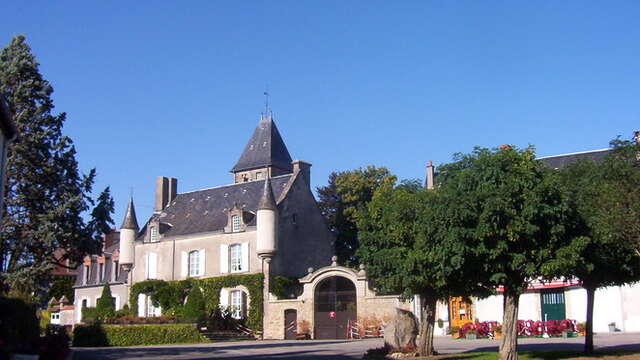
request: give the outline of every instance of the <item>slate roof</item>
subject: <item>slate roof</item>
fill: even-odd
[[[264,191],[265,180],[234,184],[179,194],[160,215],[154,215],[154,219],[170,225],[169,229],[162,234],[165,236],[174,236],[216,231],[222,231],[227,224],[229,210],[236,205],[248,212],[255,213]],[[288,174],[270,178],[271,188],[276,199],[280,198],[287,184],[293,175]],[[255,225],[255,216],[246,225]],[[144,227],[141,231],[141,237],[144,233]]]
[[[239,159],[230,172],[236,172],[270,166],[274,166],[284,170],[292,171],[292,159],[284,142],[271,116],[262,116],[251,137],[244,149]]]
[[[598,162],[604,159],[609,153],[610,149],[600,149],[596,150],[581,152],[548,156],[537,158],[553,169],[560,169],[568,165],[572,162],[576,161],[580,159],[587,159],[592,160]]]
[[[120,228],[123,229],[129,229],[138,230],[138,226],[133,199],[132,197],[131,197],[127,208],[123,222]]]

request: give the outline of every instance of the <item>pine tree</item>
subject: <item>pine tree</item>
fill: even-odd
[[[97,199],[97,203],[92,211],[90,220],[87,225],[92,238],[96,239],[100,239],[102,235],[109,233],[114,222],[111,216],[114,211],[114,201],[110,194],[110,188],[106,187]]]
[[[114,316],[115,312],[115,306],[114,306],[112,294],[110,290],[110,286],[108,282],[103,286],[102,294],[100,298],[98,298],[96,305],[96,310],[97,316],[100,320],[104,320]]]
[[[61,263],[68,259],[78,263],[86,253],[96,253],[100,245],[92,236],[80,214],[88,210],[91,203],[89,196],[95,176],[95,168],[87,174],[81,174],[76,157],[76,151],[71,139],[62,133],[66,113],[53,114],[52,87],[39,72],[39,65],[22,35],[17,35],[0,54],[0,94],[6,101],[19,133],[18,139],[9,145],[6,170],[5,199],[0,237],[0,291],[32,292],[37,289],[51,265],[54,251],[58,249],[64,250],[63,259],[56,259]]]

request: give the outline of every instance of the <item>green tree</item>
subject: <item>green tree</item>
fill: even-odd
[[[185,304],[183,310],[182,315],[187,318],[201,319],[205,314],[205,304],[203,295],[201,290],[199,286],[195,285],[191,288],[189,293]]]
[[[588,354],[593,353],[593,317],[595,293],[598,288],[623,285],[640,280],[640,258],[630,244],[640,233],[633,234],[632,229],[638,230],[639,220],[637,211],[640,199],[636,198],[640,184],[640,170],[635,156],[640,149],[637,145],[630,143],[619,143],[602,162],[597,163],[591,160],[584,160],[573,162],[560,171],[562,182],[580,216],[578,224],[585,236],[577,237],[569,244],[556,252],[555,261],[548,263],[546,269],[552,273],[578,278],[587,292],[586,334],[584,351]],[[635,184],[635,188],[627,185]]]
[[[114,223],[112,216],[114,212],[114,201],[110,193],[110,188],[106,187],[100,194],[97,199],[97,202],[91,213],[91,218],[87,224],[87,228],[93,239],[101,239],[102,235],[111,232],[111,227]]]
[[[111,292],[109,283],[108,282],[104,284],[101,296],[97,301],[96,306],[96,314],[99,320],[105,320],[114,316],[115,312],[114,299]]]
[[[396,177],[383,167],[368,166],[366,169],[361,168],[354,170],[330,174],[328,185],[316,188],[319,198],[318,204],[327,222],[330,229],[336,237],[335,248],[336,254],[340,263],[353,266],[360,263],[355,254],[359,246],[357,225],[356,224],[359,213],[371,199],[376,189],[383,184],[396,182]]]
[[[72,140],[61,132],[66,117],[65,113],[53,114],[52,87],[39,72],[39,65],[22,35],[13,38],[9,45],[0,52],[0,94],[7,102],[9,111],[15,122],[19,133],[18,139],[9,145],[6,172],[5,197],[0,238],[0,290],[27,293],[31,293],[41,286],[53,260],[65,267],[67,259],[73,265],[79,262],[86,253],[95,253],[100,247],[100,242],[93,238],[81,215],[90,208],[91,200],[89,196],[95,176],[95,169],[86,174],[80,172]],[[65,250],[62,258],[54,260],[52,255],[58,249]]]
[[[385,184],[379,187],[367,207],[358,219],[360,246],[357,252],[358,257],[366,264],[367,276],[374,284],[377,292],[402,294],[406,298],[412,298],[415,294],[420,297],[421,311],[420,336],[418,350],[423,357],[433,355],[433,335],[435,320],[436,304],[438,300],[446,301],[449,296],[488,295],[488,291],[474,280],[473,269],[465,264],[466,258],[444,251],[443,242],[458,240],[454,237],[448,237],[444,228],[446,204],[441,203],[437,192],[403,182],[394,188],[393,184]]]
[[[562,191],[557,174],[537,161],[532,147],[520,150],[510,146],[503,146],[493,150],[477,148],[470,154],[465,155],[457,154],[453,163],[439,167],[438,195],[446,206],[447,219],[443,230],[457,240],[441,243],[442,248],[451,254],[451,261],[456,262],[455,257],[465,257],[464,263],[475,273],[473,280],[487,287],[503,287],[503,336],[499,350],[501,360],[517,359],[517,338],[516,325],[520,296],[528,286],[529,281],[542,275],[544,265],[553,260],[554,253],[572,240],[580,232],[576,225],[576,216],[571,207],[566,193]]]

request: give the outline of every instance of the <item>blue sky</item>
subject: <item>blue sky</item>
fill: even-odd
[[[424,163],[431,159],[437,164],[450,161],[453,153],[470,151],[474,146],[494,147],[507,142],[518,146],[535,145],[540,156],[602,148],[618,135],[628,138],[640,125],[640,2],[636,1],[260,1],[94,1],[5,1],[0,4],[0,39],[5,45],[13,35],[23,32],[41,64],[41,71],[54,87],[55,110],[68,112],[65,133],[74,139],[82,168],[98,168],[97,190],[110,185],[117,204],[116,222],[119,227],[129,193],[133,189],[140,222],[152,211],[154,178],[160,175],[178,177],[181,192],[231,183],[230,168],[235,164],[264,107],[263,91],[268,85],[275,119],[293,158],[312,162],[312,185],[324,185],[330,172],[370,165],[386,166],[401,178],[424,178]]]

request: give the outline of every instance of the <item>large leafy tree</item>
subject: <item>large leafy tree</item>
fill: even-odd
[[[367,265],[367,276],[375,285],[377,292],[402,294],[406,299],[418,295],[420,299],[421,311],[420,336],[418,350],[422,356],[430,356],[433,352],[433,335],[435,320],[436,304],[438,300],[446,301],[450,296],[487,295],[488,291],[475,280],[474,267],[464,262],[474,258],[464,257],[465,249],[453,254],[445,250],[456,246],[458,242],[456,237],[447,236],[446,227],[446,205],[440,201],[437,191],[423,189],[411,182],[405,182],[397,186],[388,183],[379,187],[371,200],[358,218],[358,223],[360,246],[356,254],[361,261]],[[447,241],[456,242],[446,247],[442,245]]]
[[[83,212],[88,211],[92,203],[89,196],[95,176],[95,169],[86,174],[81,174],[76,157],[76,151],[71,139],[61,132],[66,117],[65,113],[54,114],[52,97],[53,87],[39,74],[39,65],[26,42],[24,36],[19,35],[13,38],[9,45],[0,52],[0,94],[6,101],[19,133],[18,139],[9,145],[6,171],[5,198],[0,236],[0,290],[31,292],[37,288],[54,261],[65,266],[67,258],[73,263],[79,261],[85,254],[96,252],[101,245],[82,218]],[[53,252],[59,249],[65,250],[63,257],[53,260]]]
[[[585,236],[576,237],[571,243],[557,251],[555,260],[547,265],[547,270],[580,280],[587,293],[586,335],[584,352],[588,354],[593,352],[593,316],[595,293],[598,288],[622,285],[640,280],[640,257],[634,250],[634,242],[640,234],[639,228],[640,222],[640,199],[638,195],[640,191],[640,170],[636,156],[640,149],[638,145],[630,143],[616,142],[610,154],[601,163],[585,159],[572,163],[560,171],[562,182],[571,199],[575,201],[575,205],[580,217],[579,224]]]
[[[500,358],[504,360],[517,359],[517,337],[516,326],[520,295],[524,292],[530,281],[542,275],[544,265],[553,260],[554,253],[572,240],[579,233],[574,212],[566,195],[561,189],[557,174],[536,160],[533,148],[519,149],[508,145],[493,150],[477,148],[470,154],[456,155],[455,162],[439,167],[438,195],[446,206],[448,217],[443,230],[456,240],[441,244],[453,257],[460,256],[466,257],[465,263],[472,267],[475,273],[473,280],[485,286],[502,288],[504,309],[503,322],[503,336],[500,346]]]
[[[356,256],[356,251],[359,247],[358,232],[356,224],[359,213],[371,199],[376,189],[384,184],[392,184],[396,182],[396,177],[383,167],[367,166],[369,167],[336,173],[330,173],[328,185],[317,188],[320,209],[328,224],[330,229],[336,237],[335,250],[339,262],[348,265],[358,265],[359,261]]]

